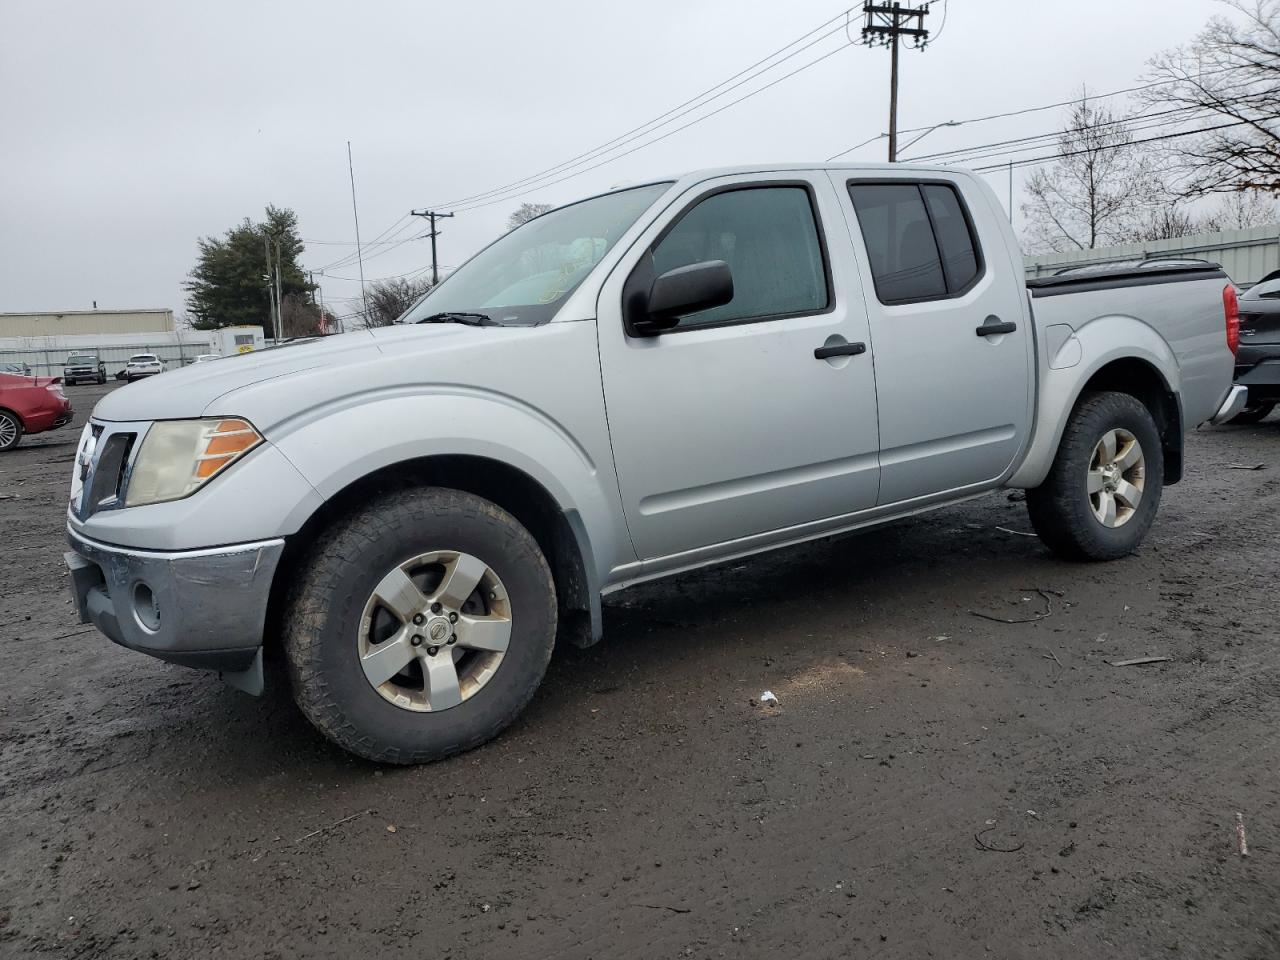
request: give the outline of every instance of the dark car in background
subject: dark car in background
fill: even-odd
[[[1235,383],[1248,387],[1248,401],[1244,410],[1233,419],[1231,423],[1256,423],[1269,415],[1280,401],[1280,269],[1263,276],[1260,281],[1238,295],[1240,338],[1235,370]]]
[[[0,452],[16,447],[24,434],[34,434],[62,426],[70,422],[73,416],[72,405],[63,392],[60,378],[30,377],[0,372]]]
[[[100,384],[105,384],[107,379],[106,365],[98,355],[89,353],[78,353],[69,356],[64,366],[63,381],[67,384],[77,384],[81,382],[94,382]]]

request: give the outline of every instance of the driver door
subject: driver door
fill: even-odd
[[[620,263],[602,289],[598,313],[598,332],[608,423],[626,518],[639,557],[644,561],[708,547],[731,553],[735,541],[778,533],[875,506],[879,474],[876,396],[866,315],[846,231],[824,234],[823,223],[844,224],[836,195],[825,177],[726,178],[698,185],[676,200]],[[729,303],[688,315],[660,335],[643,336],[627,329],[623,293],[629,276],[642,271],[653,275],[707,260],[724,260],[733,272],[734,296]]]

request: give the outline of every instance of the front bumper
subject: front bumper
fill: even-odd
[[[270,587],[285,543],[282,538],[209,549],[171,552],[124,548],[89,540],[68,529],[68,539],[72,549],[64,555],[70,572],[71,588],[81,622],[92,624],[114,642],[172,663],[221,671],[230,682],[256,693],[261,691],[261,648]]]

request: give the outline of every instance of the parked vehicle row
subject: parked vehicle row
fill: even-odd
[[[998,201],[980,177],[954,169],[894,166],[784,166],[716,170],[620,189],[551,211],[506,234],[451,274],[395,326],[264,350],[228,364],[195,365],[102,398],[84,431],[72,480],[67,559],[80,617],[120,644],[177,663],[216,669],[233,685],[260,692],[264,642],[281,642],[298,706],[333,742],[372,760],[424,762],[478,745],[511,723],[538,688],[557,636],[585,646],[601,637],[601,594],[743,555],[885,523],[1004,487],[1025,488],[1032,526],[1052,551],[1071,560],[1111,560],[1133,552],[1155,519],[1163,488],[1183,475],[1183,435],[1199,423],[1238,415],[1248,392],[1230,382],[1239,332],[1234,290],[1216,265],[1168,260],[1026,282],[1017,241]]]

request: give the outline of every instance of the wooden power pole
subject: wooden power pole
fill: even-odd
[[[862,32],[863,41],[869,45],[881,44],[889,47],[891,52],[891,64],[888,161],[895,162],[897,158],[897,117],[899,38],[904,35],[913,39],[915,48],[921,49],[926,45],[929,33],[923,26],[924,18],[929,12],[929,4],[925,3],[917,7],[904,6],[897,2],[886,4],[865,0],[863,10],[865,19]]]
[[[411,215],[428,219],[430,226],[429,236],[431,240],[432,272],[432,287],[436,286],[439,282],[438,273],[437,248],[437,237],[439,232],[436,228],[436,219],[453,217],[454,213],[439,213],[427,210],[411,210]]]

